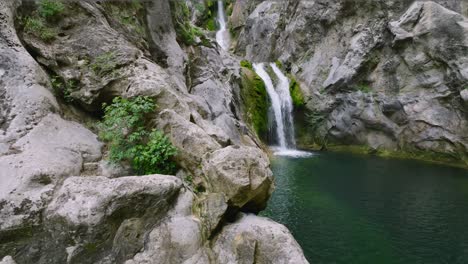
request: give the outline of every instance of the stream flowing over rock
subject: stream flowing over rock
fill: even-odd
[[[37,4],[31,1],[5,0],[0,5],[0,263],[230,263],[303,263],[307,263],[298,244],[284,226],[254,215],[265,208],[273,189],[273,179],[268,158],[259,139],[242,117],[244,107],[238,93],[241,86],[239,59],[222,50],[212,36],[196,37],[195,44],[187,45],[179,34],[180,21],[174,18],[181,2],[169,0],[151,0],[136,7],[115,1],[103,4],[95,1],[64,1],[64,15],[53,23],[43,22],[56,33],[53,38],[45,40],[42,35],[27,31],[21,19],[36,16]],[[154,99],[158,107],[151,120],[155,127],[164,132],[179,151],[175,159],[180,168],[177,176],[161,175],[135,176],[130,168],[106,162],[107,150],[99,140],[92,125],[100,116],[101,106],[117,96],[125,97],[148,96]],[[251,247],[238,247],[234,253],[226,238],[236,234],[247,235],[257,244],[254,253]],[[66,89],[65,98],[59,98],[56,91],[57,79]],[[134,22],[122,23],[122,12],[133,12]],[[274,257],[268,257],[269,250],[282,248]],[[104,57],[107,64],[95,66]],[[251,259],[253,253],[259,254],[260,259]],[[238,223],[243,229],[232,229]],[[266,230],[261,237],[258,230]]]

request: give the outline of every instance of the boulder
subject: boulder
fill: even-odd
[[[136,254],[143,246],[146,233],[159,221],[163,219],[177,197],[182,185],[181,181],[174,176],[154,175],[147,176],[135,176],[110,179],[103,177],[74,177],[68,178],[57,192],[45,211],[45,217],[49,232],[56,237],[57,244],[53,250],[61,249],[67,252],[69,262],[84,263],[95,263],[100,260],[104,263],[120,263]],[[59,256],[54,258],[46,250],[43,254],[52,258],[51,263],[59,263]]]
[[[228,204],[234,207],[241,208],[246,211],[257,212],[264,209],[273,189],[273,178],[272,173],[269,167],[270,164],[267,156],[261,150],[252,147],[238,146],[231,146],[206,154],[203,158],[202,169],[204,173],[209,180],[209,191],[223,193],[227,196]]]
[[[238,220],[234,223],[226,225],[216,237],[214,241],[213,249],[218,263],[266,263],[282,263],[289,263],[293,264],[308,263],[303,254],[302,250],[286,227],[282,225],[265,218],[253,215],[241,215]]]

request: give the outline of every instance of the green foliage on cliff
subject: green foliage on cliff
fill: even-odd
[[[77,86],[77,82],[76,80],[72,80],[64,81],[63,79],[56,75],[55,75],[51,77],[51,81],[54,92],[55,95],[60,97],[64,99],[66,103],[73,103],[74,99],[71,95],[74,89],[75,90]]]
[[[244,108],[244,115],[248,123],[252,125],[253,128],[259,137],[264,137],[268,130],[268,112],[269,104],[268,97],[264,83],[262,79],[253,71],[247,67],[243,67],[242,72],[242,77],[241,98],[243,102]]]
[[[129,30],[135,32],[139,36],[145,36],[145,30],[144,23],[141,18],[143,16],[144,10],[142,2],[139,0],[133,0],[131,1],[107,1],[102,3],[103,8],[114,18],[122,25]]]
[[[56,38],[57,34],[55,30],[51,28],[46,25],[44,20],[40,18],[36,17],[25,17],[22,22],[24,26],[24,32],[25,32],[32,35],[37,37],[46,42],[49,42]]]
[[[211,31],[215,31],[217,27],[216,24],[216,7],[215,3],[217,3],[213,0],[206,0],[202,3],[198,3],[194,6],[201,15],[200,21],[198,25],[206,29]]]
[[[167,137],[157,130],[150,130],[146,125],[147,116],[154,112],[156,106],[152,99],[148,97],[136,97],[132,99],[128,99],[116,97],[110,105],[103,104],[104,112],[104,116],[103,120],[99,125],[99,137],[104,141],[108,143],[109,153],[109,159],[113,162],[120,162],[124,161],[129,162],[137,173],[142,175],[149,174],[174,174],[176,170],[176,166],[172,159],[176,153],[176,149],[171,143]]]
[[[62,2],[55,0],[43,0],[39,2],[39,7],[38,11],[40,16],[46,19],[50,20],[58,18],[64,11],[65,7]]]
[[[170,1],[171,6],[172,18],[176,32],[177,38],[178,41],[183,43],[187,45],[195,45],[197,37],[201,37],[203,35],[202,31],[198,28],[192,25],[190,21],[190,11],[185,1]]]
[[[40,39],[47,43],[53,41],[57,36],[57,30],[54,28],[56,23],[60,16],[64,14],[65,8],[64,4],[62,2],[55,0],[41,0],[38,4],[38,9],[31,11],[27,16],[20,18],[20,23],[23,27],[24,32]]]
[[[289,75],[290,83],[290,88],[289,86],[291,96],[293,103],[294,107],[299,108],[301,108],[305,106],[305,101],[304,96],[302,92],[299,84],[293,76]]]

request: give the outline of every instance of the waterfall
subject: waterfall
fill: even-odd
[[[267,92],[270,98],[272,110],[273,110],[276,131],[276,135],[277,139],[280,149],[287,149],[287,143],[285,134],[283,113],[282,108],[282,100],[279,95],[276,91],[274,87],[273,83],[269,75],[265,70],[263,63],[253,64],[255,72],[260,76],[260,78],[264,81]]]
[[[282,116],[283,120],[283,126],[286,143],[286,148],[295,148],[296,145],[295,140],[295,136],[293,116],[293,105],[291,96],[290,91],[290,84],[289,80],[280,70],[275,63],[271,63],[270,65],[279,81],[276,88],[276,91],[280,99]]]
[[[229,48],[230,42],[230,38],[229,33],[227,29],[227,25],[224,10],[224,4],[222,0],[218,0],[217,2],[218,10],[217,19],[219,27],[219,29],[216,34],[216,39],[217,43],[221,46],[222,49],[226,50]]]
[[[274,118],[272,126],[271,126],[275,131],[276,140],[279,145],[277,151],[274,153],[277,155],[297,157],[304,157],[313,155],[313,153],[296,150],[295,134],[293,116],[293,104],[289,89],[290,81],[280,70],[274,62],[269,64],[278,81],[275,87],[271,78],[265,69],[264,63],[254,63],[253,67],[255,71],[264,82],[266,90],[271,102],[271,108]]]

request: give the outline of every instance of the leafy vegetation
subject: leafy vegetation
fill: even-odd
[[[91,70],[97,75],[101,77],[102,77],[109,74],[114,74],[117,66],[116,56],[114,52],[107,52],[95,58],[94,62],[90,64]]]
[[[35,36],[41,39],[46,42],[49,42],[56,38],[57,34],[57,33],[54,29],[47,27],[43,19],[35,17],[26,17],[23,19],[24,31],[27,33]]]
[[[176,149],[171,143],[168,138],[159,131],[147,129],[146,122],[147,116],[154,112],[156,106],[152,99],[148,97],[138,97],[131,99],[116,97],[110,105],[103,104],[104,112],[104,116],[103,120],[99,125],[99,135],[102,140],[108,143],[110,161],[115,162],[120,162],[124,161],[129,162],[137,173],[142,175],[159,173],[162,174],[174,174],[176,170],[176,166],[172,159],[176,153]]]
[[[48,20],[51,20],[56,19],[64,12],[65,8],[65,7],[62,2],[55,0],[40,0],[39,5],[38,12],[40,16]]]
[[[54,92],[56,96],[60,96],[68,103],[73,103],[74,99],[71,94],[76,88],[77,86],[77,81],[75,80],[69,80],[66,82],[61,78],[59,76],[55,75],[56,76],[52,76],[51,81]]]
[[[63,3],[57,0],[41,0],[38,4],[38,9],[30,13],[30,15],[25,17],[20,20],[22,25],[24,28],[24,32],[39,38],[45,42],[50,42],[57,37],[57,32],[54,28],[54,24],[60,17],[65,12],[65,7]]]

